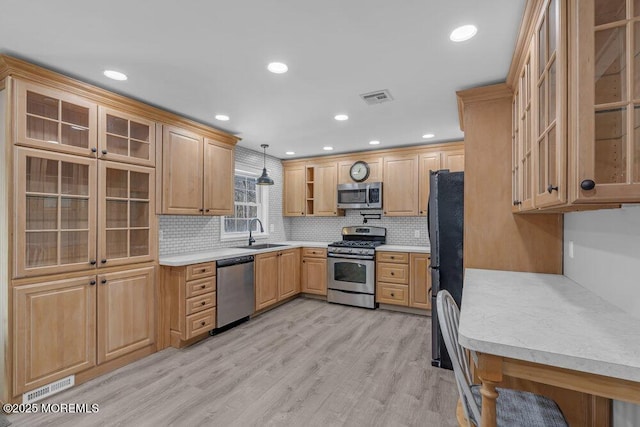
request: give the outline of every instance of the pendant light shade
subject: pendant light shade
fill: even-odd
[[[259,185],[274,185],[274,183],[273,179],[269,177],[267,172],[266,165],[266,149],[270,146],[267,144],[262,144],[261,147],[262,147],[264,151],[263,160],[264,162],[262,175],[258,178],[256,184]]]

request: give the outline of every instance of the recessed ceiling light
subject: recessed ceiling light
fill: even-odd
[[[349,119],[348,115],[344,114],[339,114],[334,116],[334,119],[338,121],[345,121]]]
[[[432,133],[428,133],[423,135],[422,134],[422,138],[426,139],[430,139],[436,136]]]
[[[450,40],[456,42],[460,42],[468,40],[475,36],[477,32],[477,28],[473,25],[463,25],[453,30],[450,35]]]
[[[284,154],[289,155],[293,155],[296,153],[293,151],[288,151]]]
[[[268,64],[267,68],[270,72],[278,74],[282,74],[287,72],[289,67],[285,64],[280,62],[272,62]]]
[[[334,148],[330,146],[327,146],[323,147],[323,150],[328,151],[332,151],[333,149]]]
[[[368,143],[371,145],[379,145],[380,143],[381,142],[377,140],[373,140]]]
[[[215,114],[215,119],[222,121],[226,121],[230,120],[230,117],[227,115],[221,114],[217,114],[216,116]]]
[[[117,71],[111,70],[105,70],[103,73],[105,76],[114,80],[121,81],[127,80],[128,77],[123,73]]]

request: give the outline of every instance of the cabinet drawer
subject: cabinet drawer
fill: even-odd
[[[186,300],[186,315],[190,315],[216,306],[216,294],[217,293],[213,292],[208,293],[193,297]]]
[[[310,257],[325,258],[327,255],[327,249],[321,248],[302,248],[302,257]]]
[[[216,311],[215,307],[211,309],[203,312],[191,315],[186,317],[186,324],[185,339],[189,339],[195,336],[199,335],[215,328]]]
[[[404,264],[399,264],[385,263],[379,262],[381,263],[377,263],[377,275],[376,273],[377,280],[384,282],[388,282],[402,284],[409,284],[409,266]]]
[[[187,282],[185,286],[185,298],[189,298],[200,295],[212,292],[216,290],[216,277],[211,277],[203,279],[197,280]]]
[[[398,263],[402,263],[407,264],[409,261],[409,254],[405,252],[376,252],[376,260],[379,262]]]
[[[408,306],[408,285],[401,285],[386,283],[380,283],[380,281],[377,285],[376,295],[376,301],[380,303],[393,304],[397,305]]]
[[[186,271],[186,281],[212,276],[216,274],[216,266],[215,262],[211,262],[207,263],[204,263],[192,265],[187,266]]]

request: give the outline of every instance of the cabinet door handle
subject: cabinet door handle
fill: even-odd
[[[90,260],[90,265],[96,265],[97,261],[98,260]]]
[[[200,212],[204,212],[204,208],[200,208],[199,210]]]
[[[391,259],[395,259],[395,256],[390,256]]]
[[[302,213],[300,214],[304,216],[304,212],[300,212]]]
[[[429,289],[428,287],[427,295],[430,295],[432,290],[432,287],[430,287]]]
[[[393,293],[389,294],[392,296],[390,297],[395,297],[395,294]]]
[[[595,181],[590,179],[585,179],[587,180],[583,180],[580,185],[581,189],[588,191],[594,189],[596,185]]]
[[[209,209],[205,209],[205,212],[209,212],[211,210]]]
[[[92,146],[91,151],[92,153],[96,153],[97,152],[97,148],[93,147]]]
[[[393,276],[396,274],[394,272],[390,272],[390,275]]]
[[[306,260],[301,261],[304,263],[306,263]]]
[[[522,204],[522,202],[518,200],[514,200],[516,201],[513,201],[513,206],[517,206]]]
[[[551,194],[553,190],[554,191],[558,191],[558,186],[554,186],[551,184],[549,184],[547,188],[548,193]]]
[[[201,288],[201,289],[205,289],[206,287],[206,285],[202,285]]]
[[[96,285],[96,280],[92,280],[88,283],[93,286],[94,285]]]
[[[108,153],[109,152],[105,149],[104,149],[100,152],[104,155],[107,155]]]
[[[202,268],[201,271],[201,273],[205,273],[206,272],[206,268]]]
[[[107,263],[107,259],[102,259],[101,262],[102,264],[106,264]]]
[[[203,301],[202,300],[201,305],[205,306],[203,305],[206,305],[206,303],[207,302]]]
[[[106,284],[107,283],[107,279],[102,279],[101,282],[101,284]]]
[[[420,213],[421,214],[423,214],[425,212],[421,210]]]
[[[206,324],[205,320],[204,322],[203,320],[201,323],[201,326],[205,326]]]

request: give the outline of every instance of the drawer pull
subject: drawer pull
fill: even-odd
[[[393,276],[396,274],[394,272],[390,272],[390,275]]]
[[[394,259],[395,259],[395,256],[392,256],[389,258]]]
[[[202,300],[201,305],[205,306],[203,305],[206,305],[206,303],[207,302],[203,301]]]
[[[202,273],[205,273],[206,271],[205,267],[204,269],[203,267],[201,270]]]
[[[390,297],[395,297],[395,294],[393,293],[389,294],[392,296]]]
[[[204,322],[203,320],[201,323],[201,326],[205,326],[206,324],[205,320]]]
[[[202,285],[201,288],[201,289],[205,289],[206,287],[206,285]]]

